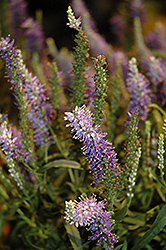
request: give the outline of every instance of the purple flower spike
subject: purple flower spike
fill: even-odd
[[[44,34],[41,27],[36,21],[31,18],[27,18],[21,25],[21,27],[24,31],[24,35],[25,35],[27,40],[26,47],[29,50],[30,54],[34,54],[32,53],[37,52],[41,54],[44,50],[45,49]]]
[[[46,103],[47,99],[43,86],[36,77],[32,77],[30,73],[29,76],[30,74],[32,84],[29,84],[25,85],[25,91],[27,95],[27,104],[28,108],[27,115],[28,120],[31,122],[31,125],[34,131],[34,137],[36,145],[43,145],[48,142],[51,141],[51,137],[49,135],[49,129],[48,124],[52,121],[53,117],[53,110],[50,104]]]
[[[88,38],[90,44],[90,48],[91,48],[94,55],[95,56],[99,55],[100,54],[109,55],[110,57],[110,46],[106,41],[97,31],[96,26],[83,0],[72,0],[72,4],[76,17],[78,16],[82,16],[83,21],[82,24]]]
[[[116,154],[113,148],[111,143],[108,141],[103,139],[107,134],[100,131],[100,126],[98,125],[93,126],[94,119],[91,112],[87,110],[85,106],[79,108],[77,106],[73,112],[66,112],[65,115],[66,115],[64,119],[69,121],[68,126],[72,128],[71,132],[76,134],[72,137],[79,140],[85,144],[82,149],[88,160],[91,165],[90,166],[94,179],[93,183],[97,185],[100,182],[107,178],[104,173],[105,169],[110,169],[111,173],[115,180],[119,175],[119,166],[117,162]]]
[[[9,0],[9,6],[11,18],[12,33],[16,39],[22,35],[21,29],[21,25],[28,17],[26,9],[27,7],[27,3],[23,0]]]
[[[148,32],[145,38],[146,43],[149,48],[152,49],[157,50],[161,50],[166,51],[166,35],[165,28],[163,24],[159,22],[157,22],[155,28],[154,32]]]
[[[8,75],[11,85],[11,86],[15,93],[17,100],[21,97],[17,96],[20,94],[22,98],[24,98],[25,107],[21,108],[25,108],[27,117],[30,123],[31,128],[34,130],[34,136],[36,145],[44,146],[45,142],[48,146],[49,145],[51,137],[49,137],[49,124],[53,118],[53,109],[51,105],[47,101],[48,98],[46,97],[44,87],[39,81],[36,77],[32,77],[32,74],[28,72],[28,71],[23,63],[22,54],[21,56],[21,51],[17,49],[13,46],[14,42],[9,37],[5,38],[1,38],[0,43],[0,54],[4,60],[6,65],[7,73],[7,77]]]
[[[116,39],[116,43],[119,45],[121,45],[124,41],[125,37],[124,36],[124,31],[126,27],[126,23],[123,17],[118,14],[113,15],[109,20],[110,28],[110,29],[113,34],[114,35]]]
[[[165,61],[160,58],[156,58],[152,56],[151,58],[150,56],[149,71],[147,74],[152,84],[155,88],[156,95],[157,99],[160,103],[161,107],[165,109],[166,103],[166,70],[165,72],[166,65]]]
[[[130,14],[133,18],[135,17],[139,17],[141,21],[142,24],[145,20],[145,14],[144,9],[145,11],[145,6],[143,2],[145,1],[142,0],[131,0],[130,3]]]
[[[150,104],[151,100],[151,92],[148,85],[149,85],[149,83],[147,79],[140,73],[139,74],[136,62],[137,63],[135,58],[132,58],[129,62],[129,71],[127,81],[127,87],[128,89],[131,94],[131,102],[129,110],[129,112],[133,112],[137,110],[139,114],[141,120],[145,121],[147,117],[148,111],[148,104]]]
[[[81,196],[79,198],[80,202],[74,201],[72,201],[66,202],[66,209],[65,214],[66,214],[64,218],[68,224],[75,224],[76,227],[80,226],[84,226],[89,230],[91,231],[92,235],[89,239],[92,240],[98,240],[96,245],[103,246],[104,243],[106,243],[108,249],[112,250],[113,248],[114,250],[114,243],[117,243],[117,236],[111,232],[114,222],[111,218],[111,212],[108,212],[105,208],[106,202],[102,201],[97,202],[96,196],[93,194],[90,198]]]

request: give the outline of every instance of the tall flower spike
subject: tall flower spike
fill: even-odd
[[[68,25],[73,28],[77,30],[78,32],[75,39],[76,45],[74,48],[74,50],[73,54],[74,58],[72,74],[71,94],[72,98],[72,105],[73,107],[77,106],[81,106],[85,103],[86,99],[86,89],[87,91],[86,83],[87,59],[89,56],[89,52],[88,54],[89,48],[89,43],[86,36],[85,32],[80,25],[81,25],[80,20],[81,19],[76,19],[74,15],[70,6],[69,6],[67,11],[68,15],[69,23]]]
[[[31,84],[28,82],[25,86],[25,92],[27,95],[27,117],[29,120],[34,131],[34,137],[36,145],[39,145],[43,147],[45,145],[49,146],[50,142],[51,144],[52,138],[49,134],[49,123],[52,121],[53,117],[53,111],[54,113],[52,106],[48,103],[47,102],[48,99],[45,94],[45,90],[44,90],[43,86],[36,77],[32,77],[30,73],[29,75]]]
[[[53,110],[50,104],[47,103],[47,99],[43,85],[39,81],[36,77],[32,77],[32,74],[28,72],[23,62],[21,51],[17,49],[13,46],[14,42],[9,37],[5,38],[1,38],[0,45],[0,54],[5,62],[7,71],[7,75],[10,81],[13,90],[16,97],[19,108],[20,114],[20,123],[21,131],[25,140],[25,143],[29,152],[33,149],[30,144],[29,125],[27,122],[29,119],[30,125],[34,132],[35,144],[43,146],[50,143],[49,130],[48,124],[52,121],[53,115]]]
[[[94,61],[96,73],[93,78],[94,78],[95,86],[94,96],[94,100],[93,105],[94,105],[93,114],[94,119],[95,117],[94,123],[96,124],[100,124],[103,117],[103,115],[102,113],[104,110],[105,99],[107,95],[107,77],[106,72],[107,74],[106,67],[106,59],[104,55],[102,56],[100,55],[96,58],[94,58]]]
[[[87,110],[85,106],[79,107],[81,108],[76,107],[72,112],[66,112],[64,119],[70,123],[66,125],[72,128],[71,133],[75,132],[73,138],[83,141],[84,145],[82,149],[88,160],[90,164],[90,169],[92,172],[94,179],[94,184],[98,184],[106,179],[105,170],[106,169],[110,170],[110,177],[109,177],[112,181],[112,183],[116,183],[119,175],[119,167],[117,162],[116,155],[111,143],[108,141],[103,139],[107,134],[100,131],[100,126],[96,125],[94,127],[94,119],[91,112]]]
[[[136,45],[140,59],[141,64],[143,69],[143,71],[146,76],[155,88],[154,91],[158,100],[160,101],[160,106],[162,106],[162,108],[165,108],[166,100],[166,91],[165,84],[166,86],[165,79],[165,63],[163,60],[162,64],[159,59],[155,59],[151,52],[150,51],[146,46],[144,42],[144,39],[140,20],[137,16],[134,20],[134,25],[135,39]]]
[[[135,17],[134,20],[134,30],[135,42],[136,48],[138,52],[138,54],[140,61],[141,66],[145,75],[147,76],[146,74],[149,69],[149,64],[150,58],[152,55],[151,51],[149,50],[145,44],[144,39],[143,33],[142,30],[141,22],[139,17]]]
[[[1,38],[0,45],[0,54],[3,59],[4,59],[6,68],[6,74],[10,81],[11,87],[14,90],[15,96],[17,100],[17,104],[19,108],[19,114],[21,119],[19,121],[20,128],[24,142],[27,152],[31,152],[32,156],[33,156],[34,149],[33,151],[33,145],[30,134],[29,127],[29,123],[27,119],[26,108],[26,100],[25,91],[23,91],[23,87],[25,80],[25,78],[23,74],[23,68],[25,71],[25,66],[23,65],[23,61],[21,53],[21,51],[16,49],[17,48],[13,47],[14,41],[11,41],[10,37],[6,37],[8,38]]]
[[[127,133],[127,138],[125,148],[125,164],[126,168],[124,178],[124,185],[125,183],[125,178],[127,177],[128,190],[127,195],[131,197],[134,195],[132,190],[136,182],[137,170],[138,170],[139,162],[141,155],[140,139],[138,135],[138,129],[137,114],[136,112],[130,113],[128,111],[129,119],[129,120],[126,125]]]
[[[158,152],[158,158],[159,162],[158,167],[160,171],[161,178],[163,179],[165,178],[163,178],[165,174],[164,169],[164,155],[165,151],[164,146],[164,134],[160,134],[158,144],[158,149],[157,154]]]
[[[68,224],[75,224],[76,227],[80,226],[82,227],[83,226],[87,228],[87,229],[91,231],[92,235],[89,239],[92,240],[98,240],[96,245],[102,246],[106,243],[107,249],[113,250],[114,248],[114,243],[117,243],[117,236],[111,232],[114,222],[111,218],[111,212],[108,212],[105,208],[106,202],[102,201],[97,202],[96,196],[93,194],[90,198],[81,196],[79,198],[79,202],[75,201],[72,201],[66,202],[66,209],[65,214],[66,214],[64,218]]]
[[[122,45],[125,39],[125,34],[124,30],[126,29],[126,25],[127,25],[125,20],[122,16],[118,14],[115,14],[109,19],[110,29],[114,36],[116,41],[116,45]]]
[[[23,29],[25,37],[26,37],[26,45],[25,45],[28,50],[29,51],[31,55],[36,52],[37,52],[41,55],[43,52],[45,48],[44,35],[44,34],[41,27],[37,22],[38,21],[33,20],[33,18],[28,18],[21,24],[21,28]]]
[[[137,110],[139,114],[141,120],[145,121],[148,113],[148,105],[151,101],[151,97],[150,96],[151,92],[149,88],[149,83],[147,79],[140,73],[139,72],[137,67],[137,63],[135,58],[132,58],[129,62],[129,71],[127,81],[127,88],[131,95],[131,102],[129,110],[129,112],[132,112]]]
[[[110,48],[111,47],[102,36],[98,33],[94,22],[86,6],[82,0],[72,0],[72,5],[76,16],[80,16],[82,17],[82,21],[83,29],[84,29],[86,33],[90,44],[90,48],[93,52],[95,56],[99,55],[100,54],[108,55],[109,57],[111,56],[110,51],[111,51]]]

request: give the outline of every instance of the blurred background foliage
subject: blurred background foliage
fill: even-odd
[[[43,19],[42,23],[45,36],[48,37],[54,37],[56,44],[59,49],[65,46],[70,49],[74,48],[73,47],[73,40],[71,36],[72,30],[68,29],[66,25],[67,21],[66,11],[68,6],[72,2],[69,0],[41,0],[43,1],[38,0],[32,1],[34,0],[27,0],[28,6],[28,10],[29,14],[35,18],[37,10],[42,10],[43,15]],[[109,20],[114,14],[119,13],[123,13],[127,4],[127,1],[117,0],[84,0],[85,3],[91,15],[94,20],[98,30],[100,34],[104,36],[107,41],[114,44],[117,40],[111,30]],[[144,1],[146,8],[147,21],[145,25],[145,30],[153,30],[156,19],[166,22],[166,4],[164,0],[146,0]]]

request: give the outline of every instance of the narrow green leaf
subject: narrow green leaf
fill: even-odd
[[[165,247],[161,250],[166,250],[166,246],[163,246]]]
[[[116,250],[120,250],[123,246],[123,244],[120,245],[113,249]]]
[[[27,242],[33,249],[40,250],[44,250],[44,248],[39,247],[33,244],[29,238],[29,234],[28,236],[25,232],[24,235],[24,236]]]
[[[17,209],[18,214],[19,212],[20,217],[22,220],[23,221],[27,222],[26,223],[32,227],[36,227],[37,226],[35,222],[34,224],[33,220],[32,222],[31,219],[30,219],[26,216],[24,214],[22,211],[23,210]]]
[[[154,103],[152,103],[147,106],[150,108],[155,108],[160,111],[162,115],[166,118],[166,112],[158,105]]]
[[[133,250],[137,250],[141,249],[145,246],[157,235],[158,235],[163,228],[166,224],[166,204],[160,211],[158,215],[157,216],[157,217],[152,226],[144,235],[138,242],[136,242],[135,246],[131,249]]]
[[[74,250],[83,250],[82,244],[79,232],[77,228],[73,225],[65,224],[65,227],[69,238],[71,243]]]
[[[147,245],[146,244],[146,249],[149,250],[154,250],[151,246]]]
[[[161,185],[161,188],[162,186],[165,190],[166,186],[165,183],[162,182],[155,173],[155,172],[150,169],[149,170],[150,173],[154,179],[155,180]]]
[[[122,249],[123,250],[127,250],[127,241],[126,239],[123,243],[123,244],[120,245],[115,248],[114,250],[118,250]]]
[[[49,163],[44,166],[41,170],[41,172],[42,172],[49,169],[53,167],[56,168],[62,167],[67,168],[77,169],[81,169],[81,167],[79,163],[78,162],[69,160],[62,159],[60,160],[56,160]]]
[[[127,240],[125,240],[123,244],[122,250],[127,250]]]
[[[20,218],[25,221],[28,222],[26,223],[32,227],[36,227],[37,225],[26,216],[22,215],[21,214]]]
[[[118,220],[122,220],[125,216],[127,212],[128,206],[129,205],[125,205],[122,209],[115,214],[115,220],[117,221]]]
[[[135,230],[139,228],[141,226],[139,225],[129,225],[128,228],[130,230]]]
[[[1,212],[0,215],[0,238],[2,236],[2,232],[3,226],[4,223],[6,218],[5,217],[4,212]]]
[[[159,195],[163,202],[166,202],[166,198],[164,193],[163,193],[161,188],[159,188],[161,187],[156,185],[156,189]]]
[[[19,230],[22,228],[24,228],[22,227],[28,223],[25,221],[19,221],[21,222],[17,223],[13,230],[11,232],[11,238],[14,238],[16,234],[18,231]]]
[[[122,220],[127,223],[137,225],[144,226],[145,222],[146,221],[138,216],[135,218],[127,216],[128,217],[126,217]]]
[[[7,200],[9,200],[9,197],[6,190],[5,189],[1,184],[0,186],[0,193],[1,197],[2,197]]]

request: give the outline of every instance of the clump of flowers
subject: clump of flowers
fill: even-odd
[[[92,235],[89,239],[92,240],[98,240],[96,245],[102,246],[106,244],[108,250],[110,250],[114,249],[114,243],[117,243],[117,236],[113,233],[111,231],[113,227],[114,223],[114,222],[111,218],[111,212],[110,212],[105,209],[106,203],[107,202],[101,201],[97,202],[97,199],[95,195],[92,195],[90,198],[81,196],[79,197],[79,201],[74,200],[74,201],[69,200],[71,201],[68,202],[66,201],[65,217],[64,218],[70,225],[74,224],[77,228],[79,226],[83,227],[82,226],[86,227],[88,231],[91,231]]]

